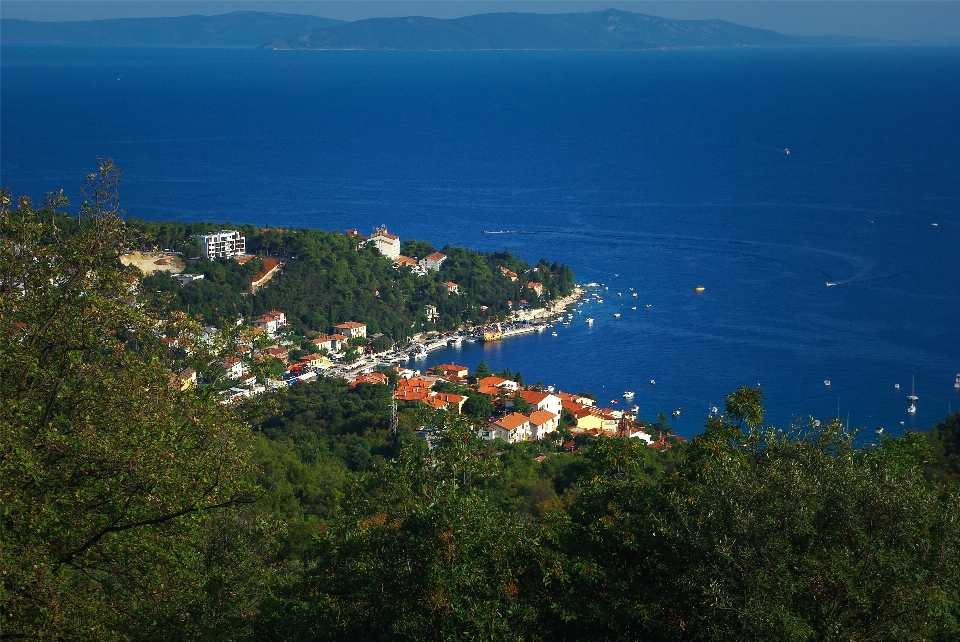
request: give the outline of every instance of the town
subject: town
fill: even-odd
[[[638,419],[638,406],[628,409],[600,408],[590,394],[573,394],[539,386],[531,386],[485,371],[469,373],[468,368],[453,363],[441,365],[424,372],[412,366],[432,351],[466,342],[495,341],[530,332],[540,332],[563,320],[562,313],[585,292],[576,286],[570,294],[540,309],[532,309],[525,300],[519,300],[511,317],[478,326],[465,326],[446,332],[431,331],[415,334],[405,343],[379,342],[380,334],[368,334],[367,322],[346,319],[333,327],[332,333],[308,332],[304,337],[293,333],[284,310],[274,309],[251,320],[238,319],[225,335],[212,326],[204,329],[207,344],[218,341],[235,352],[210,364],[219,375],[221,404],[235,404],[272,390],[309,383],[320,377],[340,378],[353,387],[364,384],[391,386],[394,401],[404,407],[424,406],[432,409],[472,417],[478,438],[512,443],[552,439],[567,451],[576,449],[576,435],[636,438],[657,449],[667,449],[677,438]],[[355,230],[346,230],[346,236],[372,245],[398,268],[404,267],[421,276],[438,271],[448,257],[437,251],[418,259],[400,254],[400,238],[381,226],[368,239]],[[245,239],[237,230],[223,230],[196,236],[204,258],[249,261]],[[267,286],[271,277],[283,271],[283,263],[271,258],[251,280],[251,290]],[[197,372],[191,367],[171,376],[172,385],[185,389],[198,384]],[[428,426],[414,426],[416,435],[431,443],[432,436]],[[183,286],[202,275],[173,275]],[[500,274],[514,282],[520,276],[501,266]],[[540,282],[529,282],[524,285],[539,295],[542,291]],[[444,283],[450,295],[458,293],[458,285],[450,281]],[[424,311],[428,318],[437,312],[428,305]]]

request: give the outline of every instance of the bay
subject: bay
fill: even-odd
[[[708,410],[739,385],[761,385],[767,397],[768,421],[783,426],[796,416],[835,417],[890,433],[930,425],[960,403],[953,385],[960,364],[960,49],[879,47],[734,49],[612,52],[279,52],[228,49],[98,48],[8,45],[0,48],[0,184],[34,197],[63,186],[70,195],[100,155],[125,168],[121,196],[128,214],[148,219],[225,221],[367,231],[383,223],[400,236],[491,251],[506,247],[534,263],[541,256],[571,265],[579,282],[604,282],[606,298],[550,333],[431,354],[429,362],[487,363],[566,390],[595,392],[604,404],[633,389],[644,419],[682,407],[677,433],[698,433]],[[906,413],[911,376],[920,398],[916,415]]]

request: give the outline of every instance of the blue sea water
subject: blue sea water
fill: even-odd
[[[930,425],[960,403],[953,384],[960,356],[960,48],[834,48],[603,52],[278,52],[222,49],[162,49],[5,46],[0,51],[0,183],[36,197],[61,187],[72,193],[100,155],[125,168],[121,196],[128,214],[149,219],[203,220],[367,230],[385,222],[398,235],[486,250],[509,248],[531,262],[543,257],[571,264],[580,282],[598,281],[610,288],[605,299],[550,333],[432,354],[428,364],[453,361],[522,371],[524,379],[597,394],[603,403],[634,389],[642,418],[683,407],[675,429],[686,436],[698,432],[710,407],[739,385],[761,385],[767,397],[768,421],[783,426],[796,416],[835,417],[890,433]],[[915,417],[905,412],[912,377],[920,400]]]

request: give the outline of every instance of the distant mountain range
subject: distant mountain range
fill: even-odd
[[[139,18],[65,22],[41,22],[11,19],[0,19],[0,44],[24,43],[102,45],[197,46],[217,46],[256,47],[273,40],[341,23],[341,21],[314,16],[244,11],[211,16],[197,15],[167,18]]]
[[[495,13],[448,19],[419,17],[379,18],[345,22],[313,16],[255,12],[237,12],[214,16],[120,19],[72,22],[40,22],[0,19],[0,43],[49,43],[95,45],[230,46],[282,50],[503,50],[549,49],[554,50],[644,49],[686,47],[777,46],[817,44],[866,44],[864,39],[837,37],[815,38],[789,36],[772,31],[742,26],[720,20],[675,20],[611,9],[597,12],[557,14]]]

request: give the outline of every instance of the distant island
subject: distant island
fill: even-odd
[[[721,20],[677,20],[612,9],[594,12],[551,14],[521,13],[491,13],[452,19],[417,17],[377,18],[346,22],[314,16],[257,12],[236,12],[213,16],[196,15],[170,18],[146,18],[64,22],[42,22],[8,19],[0,19],[0,42],[7,44],[73,44],[82,45],[256,47],[269,50],[625,50],[700,47],[837,45],[878,43],[882,41],[834,36],[824,37],[799,37],[735,24]]]

